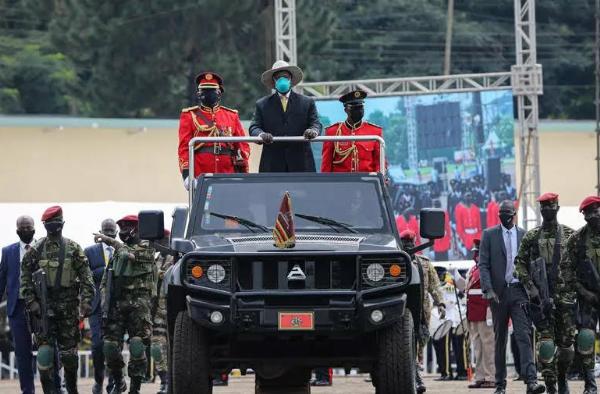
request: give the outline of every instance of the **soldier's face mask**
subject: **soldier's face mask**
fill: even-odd
[[[584,214],[584,218],[588,225],[591,227],[596,231],[600,231],[600,205],[596,205],[586,209],[583,213]]]
[[[138,242],[137,235],[137,230],[135,226],[127,225],[129,226],[120,226],[119,237],[121,241],[129,245],[133,245],[137,243]]]
[[[221,97],[221,93],[220,89],[202,89],[198,91],[198,97],[200,104],[206,107],[212,108],[216,106],[220,101]]]
[[[543,221],[547,222],[551,222],[555,221],[559,209],[558,206],[546,206],[542,205],[540,211]]]
[[[61,220],[56,220],[54,221],[49,221],[44,223],[44,226],[47,232],[48,236],[55,236],[60,234],[65,223]]]
[[[405,250],[411,249],[415,247],[415,245],[414,240],[401,240],[402,245],[402,249]]]
[[[349,118],[353,124],[355,124],[359,122],[363,119],[364,115],[364,105],[360,104],[358,105],[348,105],[346,108],[346,114],[347,112]]]
[[[275,88],[279,93],[284,94],[285,94],[290,91],[291,87],[291,79],[286,76],[282,76],[278,78],[277,78],[275,82]]]

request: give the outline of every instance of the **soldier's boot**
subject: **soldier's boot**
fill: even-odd
[[[597,387],[595,378],[594,373],[594,369],[589,369],[584,372],[584,390],[583,394],[597,394]]]
[[[420,374],[420,372],[418,366],[417,366],[415,375],[416,391],[420,394],[426,392],[426,388],[423,380]]]
[[[568,381],[566,375],[567,374],[559,374],[557,382],[558,386],[558,394],[570,394],[568,385]]]
[[[113,385],[111,389],[108,394],[120,394],[126,391],[127,388],[122,372],[120,371],[112,374],[113,380]]]
[[[54,374],[52,370],[49,370],[44,372],[40,371],[40,379],[42,387],[42,390],[44,394],[58,394],[58,393],[55,382],[54,381]]]
[[[142,379],[144,378],[140,377],[131,377],[130,388],[129,394],[140,394]]]
[[[77,370],[68,370],[70,371],[65,370],[64,372],[65,382],[65,386],[68,394],[78,394],[77,381]]]
[[[574,349],[573,345],[568,347],[560,346],[559,345],[557,355],[557,374],[558,394],[570,394],[568,385],[567,372],[573,360],[574,356]]]
[[[166,371],[160,371],[158,374],[160,378],[160,382],[161,380],[159,391],[156,393],[159,394],[167,394],[168,388],[167,375]]]

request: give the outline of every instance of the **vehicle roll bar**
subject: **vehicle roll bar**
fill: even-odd
[[[375,141],[379,142],[380,156],[380,172],[385,175],[385,165],[386,161],[385,154],[385,142],[382,137],[374,135],[360,135],[356,136],[319,136],[313,139],[308,140],[301,136],[297,136],[273,137],[273,143],[278,143],[282,142],[289,143],[339,142],[340,141]],[[238,137],[224,136],[226,137],[195,137],[190,140],[188,145],[189,153],[189,208],[191,211],[193,200],[195,173],[194,174],[195,166],[194,147],[196,143],[200,142],[209,143],[236,143],[243,142],[261,144],[263,140],[259,137],[254,137],[250,136]]]

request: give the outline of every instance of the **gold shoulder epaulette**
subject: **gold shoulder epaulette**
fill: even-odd
[[[369,121],[365,122],[368,123],[368,124],[376,127],[382,129],[382,126],[380,126],[371,122],[367,122]]]
[[[220,106],[221,108],[231,112],[233,112],[237,114],[238,112],[238,110],[230,108],[224,106]]]
[[[184,108],[180,111],[182,112],[189,112],[198,108],[200,108],[197,105],[195,106]]]

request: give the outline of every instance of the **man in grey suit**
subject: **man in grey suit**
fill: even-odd
[[[531,338],[532,326],[528,311],[529,303],[526,291],[515,275],[514,259],[518,252],[518,248],[525,230],[514,225],[516,210],[513,201],[505,200],[499,206],[499,216],[501,224],[487,229],[483,232],[480,245],[480,272],[481,282],[484,298],[491,300],[490,304],[492,313],[495,336],[495,370],[496,389],[494,394],[506,394],[506,352],[508,333],[508,321],[512,319],[513,328],[520,354],[521,372],[525,379],[528,394],[537,394],[545,392],[545,387],[537,382],[537,372],[533,357]]]

